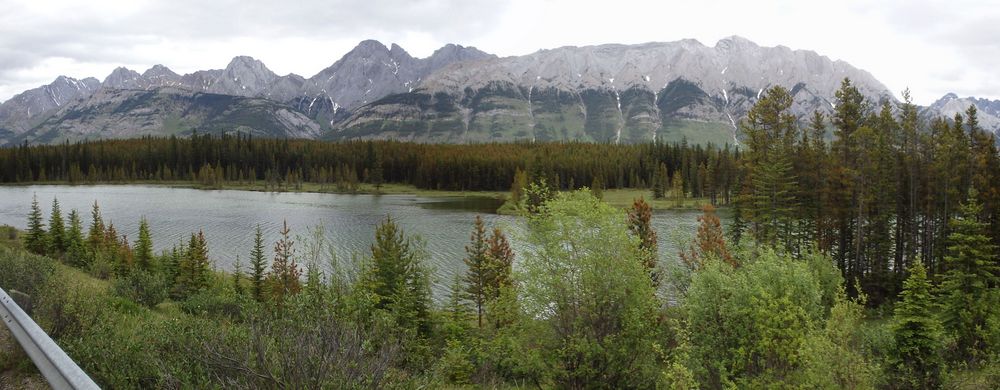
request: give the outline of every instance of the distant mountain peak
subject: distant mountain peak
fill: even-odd
[[[383,52],[388,52],[390,49],[386,47],[383,43],[377,40],[372,39],[368,39],[360,42],[351,52],[361,51],[366,52],[378,51]]]
[[[144,72],[143,72],[142,76],[146,78],[166,77],[173,78],[177,78],[180,76],[174,72],[166,66],[160,64],[156,64],[151,67]]]

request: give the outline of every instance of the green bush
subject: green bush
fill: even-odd
[[[220,318],[239,319],[243,317],[243,312],[239,298],[234,295],[209,289],[200,291],[192,295],[180,303],[181,310],[188,314],[199,316],[204,316]]]
[[[693,276],[685,303],[688,314],[689,328],[696,377],[703,386],[716,388],[729,386],[746,387],[771,387],[779,384],[799,369],[801,359],[800,350],[812,331],[820,326],[829,308],[823,305],[827,299],[823,281],[818,275],[828,275],[826,271],[813,270],[817,267],[833,266],[832,262],[802,261],[768,250],[752,254],[757,258],[751,261],[746,252],[739,255],[744,266],[736,269],[720,262],[711,262]]]
[[[90,275],[103,280],[109,279],[114,273],[114,264],[105,256],[101,254],[96,254],[88,266],[87,270]]]
[[[55,269],[55,261],[50,258],[29,254],[25,252],[0,246],[0,286],[6,290],[16,290],[30,296],[35,297],[53,274]]]
[[[113,283],[113,291],[117,295],[148,307],[153,307],[162,302],[168,297],[169,290],[164,276],[161,274],[143,271],[137,271],[115,279]]]

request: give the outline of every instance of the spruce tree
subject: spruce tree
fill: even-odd
[[[656,168],[652,180],[652,187],[653,199],[663,199],[665,196],[669,182],[668,172],[665,163],[660,163]]]
[[[95,254],[101,249],[104,239],[105,228],[98,203],[95,201],[92,208],[92,222],[89,230],[87,243],[89,247],[92,256]]]
[[[652,207],[641,197],[634,200],[632,207],[627,211],[628,225],[629,231],[640,240],[640,249],[644,252],[643,257],[643,265],[649,273],[654,286],[658,285],[659,274],[656,271],[658,252],[657,234],[652,225]]]
[[[50,253],[55,254],[60,254],[65,253],[68,247],[66,240],[66,233],[62,213],[57,198],[54,198],[52,206],[51,215],[49,221],[49,230],[48,234],[50,247]]]
[[[254,299],[260,302],[264,300],[265,296],[266,261],[264,253],[264,246],[261,227],[257,224],[254,241],[254,245],[250,254],[250,273],[251,291]]]
[[[43,221],[42,212],[37,201],[37,196],[33,196],[33,198],[28,218],[28,231],[24,241],[26,249],[37,254],[45,254],[48,247],[48,240]]]
[[[481,217],[477,215],[474,222],[473,232],[471,236],[471,244],[465,247],[467,256],[464,260],[467,267],[465,279],[467,295],[475,306],[477,314],[478,326],[481,328],[483,324],[483,315],[484,309],[487,299],[489,286],[491,277],[490,272],[488,247],[485,227]]]
[[[892,329],[895,340],[895,347],[892,352],[892,365],[890,369],[903,388],[931,389],[940,387],[940,376],[943,364],[940,354],[942,331],[941,326],[935,314],[931,283],[927,280],[926,271],[922,263],[918,262],[915,266],[911,267],[911,273],[904,283],[904,288],[901,294],[902,301],[895,306]]]
[[[495,227],[488,241],[488,253],[487,257],[489,262],[490,276],[490,282],[487,292],[487,299],[492,301],[499,298],[501,292],[504,288],[508,288],[513,285],[512,266],[515,256],[505,235],[499,227]]]
[[[141,271],[148,271],[152,269],[153,253],[153,246],[151,236],[149,229],[148,221],[145,217],[141,217],[139,226],[138,237],[134,247],[135,259],[136,264]]]
[[[77,266],[81,266],[85,265],[86,257],[86,252],[82,229],[82,222],[77,211],[74,208],[69,215],[69,227],[66,236],[67,249],[66,253],[68,262]]]
[[[178,268],[178,278],[175,286],[179,291],[180,296],[185,297],[189,296],[207,287],[209,283],[209,276],[210,268],[207,245],[203,231],[200,231],[196,234],[192,234],[185,252],[181,258]]]
[[[279,304],[283,303],[288,297],[298,293],[301,289],[301,284],[299,279],[301,273],[294,259],[295,254],[294,243],[290,236],[290,231],[286,220],[283,224],[283,229],[280,231],[281,237],[275,244],[274,249],[274,256],[271,273],[269,274],[271,298]]]
[[[385,221],[376,228],[375,241],[371,247],[372,262],[366,279],[376,299],[376,307],[386,310],[393,314],[396,323],[403,329],[423,338],[430,335],[430,287],[428,271],[423,263],[423,259],[413,247],[413,239],[407,238],[399,226],[388,216]]]
[[[952,233],[948,237],[949,244],[944,257],[946,269],[940,288],[940,294],[942,302],[942,318],[945,329],[956,337],[957,349],[955,353],[956,358],[969,361],[974,361],[986,352],[988,341],[986,330],[990,326],[987,322],[993,311],[999,310],[990,286],[996,283],[996,248],[988,236],[988,227],[978,219],[983,207],[975,201],[975,191],[961,208],[959,216],[951,221],[950,225]]]
[[[702,268],[707,257],[711,257],[716,259],[721,260],[734,267],[738,265],[736,261],[727,248],[724,235],[719,217],[716,215],[714,206],[706,205],[703,208],[703,215],[698,217],[699,225],[696,237],[689,250],[680,252],[680,259],[691,269],[696,270]]]

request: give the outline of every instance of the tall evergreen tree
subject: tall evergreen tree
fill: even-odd
[[[301,289],[301,284],[300,280],[301,272],[295,260],[295,253],[294,242],[290,235],[290,230],[286,221],[284,221],[282,230],[280,231],[281,237],[275,244],[274,249],[274,258],[272,264],[269,280],[271,287],[270,291],[271,299],[280,304],[293,295],[298,293]]]
[[[483,327],[483,315],[488,296],[488,292],[491,276],[491,271],[489,265],[489,250],[486,235],[486,230],[482,219],[478,214],[474,221],[473,232],[471,236],[471,243],[465,249],[467,255],[464,261],[467,267],[465,279],[467,295],[475,306],[477,315],[478,327]]]
[[[85,244],[82,229],[82,222],[77,211],[74,208],[69,215],[69,225],[66,236],[67,248],[67,259],[69,263],[78,266],[85,266],[86,256]]]
[[[931,284],[928,280],[924,266],[919,262],[911,268],[911,275],[906,279],[901,295],[902,299],[895,308],[892,327],[895,340],[895,346],[892,352],[892,365],[890,369],[903,388],[926,389],[934,389],[940,386],[940,376],[943,364],[941,357],[941,342],[942,332],[941,325],[935,315]]]
[[[153,255],[153,246],[148,221],[145,217],[141,217],[139,225],[138,237],[134,247],[135,259],[137,267],[143,271],[148,271],[152,269]]]
[[[87,243],[92,255],[101,249],[104,241],[105,227],[101,214],[100,209],[97,202],[95,201],[92,208],[92,222],[89,230]]]
[[[264,246],[262,232],[260,225],[257,225],[254,240],[254,245],[250,254],[250,273],[251,291],[254,299],[260,302],[264,300],[265,296],[266,261],[264,253]]]
[[[642,264],[649,273],[652,282],[654,286],[658,285],[659,277],[657,270],[658,245],[656,232],[652,225],[652,207],[641,197],[634,200],[632,207],[628,209],[627,215],[629,231],[639,239],[639,247],[643,251]]]
[[[48,239],[44,225],[42,213],[37,201],[37,196],[33,196],[32,202],[28,217],[28,232],[24,239],[25,247],[30,251],[37,254],[45,254],[48,247]]]
[[[794,155],[794,145],[798,132],[795,118],[789,111],[792,104],[792,97],[786,89],[777,86],[768,90],[747,114],[747,118],[740,127],[745,136],[747,149],[744,161],[747,178],[738,205],[741,215],[748,222],[751,233],[758,242],[774,246],[780,245],[787,249],[794,249],[792,230],[795,217],[796,200],[795,196],[796,180],[790,156]]]
[[[192,234],[186,249],[181,257],[178,265],[177,278],[175,284],[175,289],[178,296],[183,297],[189,296],[207,287],[209,283],[210,263],[209,265],[207,244],[202,230],[196,234]]]
[[[959,216],[951,221],[951,233],[948,238],[949,243],[944,258],[946,269],[940,288],[942,304],[942,317],[945,328],[956,337],[957,347],[955,355],[969,361],[974,361],[986,352],[988,341],[987,330],[990,326],[987,322],[1000,303],[996,301],[996,294],[991,291],[990,286],[996,284],[998,274],[996,248],[987,235],[988,229],[986,225],[978,220],[982,208],[975,199],[975,190],[966,203],[961,207]]]
[[[699,225],[696,237],[689,250],[680,252],[680,257],[690,269],[701,269],[705,258],[710,257],[721,260],[734,267],[738,265],[735,259],[729,251],[726,244],[720,220],[715,211],[715,207],[706,204],[703,208],[703,215],[698,217]]]
[[[412,246],[414,242],[405,236],[403,232],[393,220],[387,217],[385,221],[376,228],[375,241],[371,247],[371,267],[366,278],[376,300],[376,307],[391,312],[397,323],[405,331],[413,331],[415,336],[428,337],[430,332],[430,300],[429,277],[422,258]]]
[[[65,253],[68,248],[66,237],[65,225],[59,204],[57,198],[53,198],[51,214],[49,221],[49,229],[48,233],[50,249],[50,253],[55,254],[60,254]]]
[[[662,199],[665,197],[669,184],[669,179],[667,167],[664,163],[659,163],[653,173],[652,184],[653,199]]]
[[[488,255],[490,274],[491,278],[489,287],[487,291],[488,300],[494,300],[500,297],[501,290],[513,286],[512,266],[514,261],[515,256],[505,235],[499,227],[494,227],[491,235],[488,241]]]

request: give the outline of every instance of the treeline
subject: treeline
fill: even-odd
[[[955,231],[949,221],[960,216],[962,203],[982,205],[975,215],[967,216],[984,224],[990,245],[1000,244],[1000,163],[994,135],[980,127],[975,106],[970,106],[964,115],[922,121],[907,91],[901,104],[869,102],[846,78],[836,95],[835,108],[830,116],[815,112],[808,127],[801,127],[789,110],[793,101],[788,91],[778,86],[767,91],[741,124],[745,140],[739,175],[740,180],[732,234],[735,239],[748,234],[760,241],[798,254],[814,245],[833,256],[847,281],[850,295],[857,296],[856,284],[867,295],[872,305],[896,298],[911,267],[922,262],[931,278],[937,279],[951,268],[945,258],[950,235]],[[832,140],[825,139],[832,128]]]
[[[331,185],[342,191],[356,190],[358,183],[405,183],[424,189],[505,191],[509,190],[517,169],[527,172],[532,180],[543,179],[556,189],[574,189],[599,183],[606,188],[651,188],[656,180],[667,181],[666,185],[680,186],[687,196],[716,198],[726,201],[734,189],[734,172],[739,153],[727,147],[674,144],[620,145],[584,143],[515,143],[459,145],[422,144],[387,141],[354,141],[335,143],[305,140],[260,139],[238,134],[217,136],[197,134],[189,138],[149,138],[13,147],[0,150],[0,183],[54,182],[83,183],[150,181],[190,181],[212,186],[228,182],[260,184],[275,189],[309,183]]]

